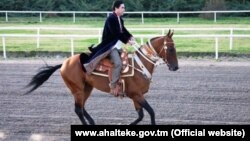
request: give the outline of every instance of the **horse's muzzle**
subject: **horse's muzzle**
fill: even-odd
[[[177,71],[179,69],[178,65],[170,65],[168,66],[170,71]]]

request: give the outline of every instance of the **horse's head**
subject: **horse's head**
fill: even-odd
[[[162,58],[165,63],[166,63],[169,68],[169,70],[174,71],[178,70],[178,62],[176,52],[175,45],[173,40],[172,37],[174,33],[169,30],[168,34],[165,36],[155,38],[150,41],[151,42],[151,46],[155,49],[155,51],[160,58]]]

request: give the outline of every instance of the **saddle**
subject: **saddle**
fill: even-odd
[[[110,82],[112,79],[112,72],[113,64],[109,58],[105,58],[101,60],[97,65],[95,69],[92,74],[97,75],[103,74],[107,74]],[[122,69],[121,73],[124,74],[128,72],[129,70],[129,63],[128,52],[124,50],[123,50],[120,56],[122,61]],[[120,76],[116,89],[117,93],[118,91],[119,96],[120,96],[124,97],[125,95],[124,90],[125,92],[125,85],[124,81]]]
[[[134,59],[133,59],[131,54],[127,54],[129,53],[125,50],[123,50],[121,54],[120,54],[122,62],[122,68],[120,77],[117,85],[119,90],[118,93],[121,94],[122,92],[124,96],[125,90],[125,82],[123,78],[126,77],[130,77],[134,76],[134,68],[133,70],[134,63]],[[94,75],[104,77],[108,77],[108,80],[111,81],[112,79],[112,70],[113,66],[114,66],[109,57],[107,57],[98,62],[98,63],[95,68],[91,73],[91,75]],[[88,59],[89,53],[81,53],[79,58],[81,64],[84,64],[84,59],[85,61],[87,57]],[[83,65],[82,68],[85,73],[86,71]]]
[[[109,78],[111,80],[113,64],[109,58],[105,58],[101,60],[96,67],[94,71],[103,72],[108,72]],[[128,72],[129,68],[128,63],[129,65],[128,55],[127,51],[123,50],[120,56],[122,61],[122,69],[121,73],[125,73]]]

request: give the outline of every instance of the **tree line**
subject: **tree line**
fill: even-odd
[[[126,7],[126,11],[192,11],[213,10],[250,10],[250,0],[123,0]],[[111,7],[114,0],[0,0],[0,10],[7,10],[28,11],[111,11]]]

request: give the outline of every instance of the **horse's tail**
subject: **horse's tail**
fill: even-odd
[[[28,94],[35,90],[40,86],[46,81],[47,81],[52,74],[58,69],[61,68],[62,64],[61,64],[54,66],[50,66],[46,65],[46,66],[41,68],[41,69],[37,74],[33,76],[31,81],[30,82],[26,87],[31,87],[31,89],[27,92],[24,94]]]

